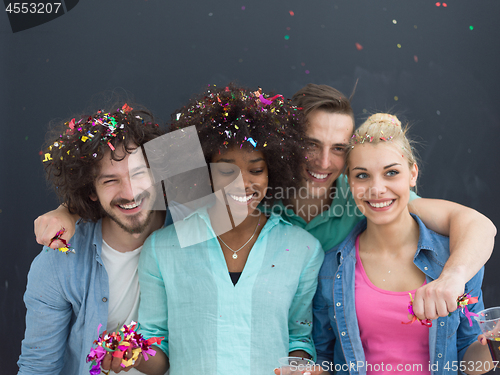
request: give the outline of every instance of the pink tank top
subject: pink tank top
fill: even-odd
[[[394,292],[381,289],[374,285],[367,276],[359,256],[359,236],[356,241],[355,298],[355,304],[360,334],[365,356],[367,375],[397,374],[431,374],[429,367],[429,328],[417,322],[410,324],[401,324],[408,321],[407,308],[410,298],[408,292]]]

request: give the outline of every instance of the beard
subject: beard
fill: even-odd
[[[139,234],[143,232],[150,224],[153,218],[153,212],[155,211],[149,209],[147,210],[144,209],[132,216],[128,216],[124,219],[120,219],[110,208],[101,207],[106,213],[108,217],[116,223],[119,227],[125,231],[130,234]],[[130,204],[145,199],[150,198],[150,192],[145,191],[139,195],[131,201],[123,199],[116,199],[110,202],[110,206]]]

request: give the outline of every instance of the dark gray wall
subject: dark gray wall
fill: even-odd
[[[57,201],[45,183],[39,153],[49,121],[77,114],[89,106],[95,95],[106,90],[126,91],[165,120],[193,94],[209,83],[223,85],[232,79],[251,87],[261,86],[266,91],[275,90],[288,97],[308,82],[332,85],[348,95],[359,78],[353,103],[358,123],[370,112],[391,110],[414,124],[412,132],[421,142],[422,174],[419,183],[421,196],[453,200],[481,211],[500,226],[499,199],[495,192],[500,182],[498,170],[500,125],[499,22],[500,2],[492,0],[476,1],[457,0],[438,7],[435,1],[412,1],[390,0],[236,1],[82,0],[68,13],[40,26],[13,33],[6,13],[0,15],[0,249],[3,260],[0,265],[0,342],[1,374],[14,374],[17,370],[16,363],[24,333],[25,308],[22,299],[30,263],[40,250],[33,235],[33,220],[40,214],[57,206]],[[500,255],[495,253],[487,265],[483,290],[486,306],[500,305],[495,274]]]

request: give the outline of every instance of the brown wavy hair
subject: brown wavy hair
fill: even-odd
[[[76,214],[85,220],[96,221],[105,216],[100,204],[91,200],[90,196],[96,194],[94,182],[99,170],[99,163],[107,152],[111,151],[111,158],[116,161],[123,160],[123,154],[117,155],[115,149],[123,149],[129,154],[137,147],[165,133],[155,122],[153,115],[146,109],[140,109],[134,110],[125,104],[121,108],[108,112],[102,110],[90,115],[81,116],[81,118],[57,124],[49,133],[45,149],[42,154],[47,181],[52,184],[62,204],[66,206],[70,213]]]

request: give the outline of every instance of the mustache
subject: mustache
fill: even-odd
[[[150,193],[147,191],[143,191],[142,193],[134,197],[134,199],[132,200],[122,198],[118,198],[114,199],[110,202],[110,205],[123,205],[133,203],[140,201],[145,198],[149,198],[150,197]]]

